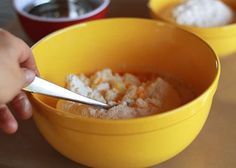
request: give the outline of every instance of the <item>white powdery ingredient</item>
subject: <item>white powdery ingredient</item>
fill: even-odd
[[[148,102],[147,102],[144,100],[140,98],[139,97],[136,101],[137,106],[141,108],[148,108]]]
[[[180,4],[173,9],[172,13],[173,17],[178,24],[185,25],[200,27],[212,27],[223,26],[229,24],[233,21],[234,17],[234,12],[226,5],[221,1],[219,0],[186,0],[186,1]]]
[[[113,75],[112,76],[112,71],[109,69],[104,69],[104,70],[96,72],[93,76],[92,75],[90,79],[92,84],[92,85],[96,86],[98,84],[102,82],[106,82],[112,79]]]
[[[128,84],[135,85],[136,86],[140,84],[140,81],[137,79],[138,78],[133,75],[129,73],[126,73],[123,78],[124,78],[124,82]]]
[[[66,81],[67,85],[67,88],[76,93],[80,94],[84,96],[88,96],[88,94],[92,92],[92,90],[88,85],[88,81],[87,83],[84,77],[81,78],[83,79],[78,78],[80,77],[72,74],[70,76],[69,74]]]
[[[108,90],[105,95],[105,99],[109,102],[111,101],[115,101],[115,99],[116,99],[118,95],[118,91],[114,89],[110,90]]]
[[[108,90],[110,89],[109,83],[105,82],[106,83],[101,83],[94,88],[99,91]]]
[[[61,110],[66,111],[83,116],[87,117],[91,117],[107,119],[123,119],[132,118],[150,115],[160,112],[162,110],[162,106],[165,107],[165,103],[172,102],[177,102],[172,104],[169,108],[173,108],[179,106],[181,101],[178,94],[170,84],[161,78],[158,77],[154,80],[142,82],[134,75],[127,73],[120,75],[116,73],[112,73],[111,69],[105,69],[97,72],[90,77],[86,77],[86,76],[82,74],[78,75],[69,75],[67,78],[67,88],[75,92],[80,94],[111,105],[117,105],[108,110],[103,109],[63,100],[58,101],[57,108]],[[168,102],[165,102],[167,98]]]

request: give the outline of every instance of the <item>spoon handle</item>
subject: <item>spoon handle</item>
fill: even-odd
[[[58,98],[72,101],[90,105],[97,106],[107,109],[111,107],[109,105],[92,99],[78,94],[71,91],[62,87],[57,85],[38,77],[35,77],[35,78],[32,83],[27,86],[28,87],[23,88],[23,90],[29,92],[34,93],[41,94]]]

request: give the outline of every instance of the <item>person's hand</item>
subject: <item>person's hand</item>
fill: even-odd
[[[34,77],[39,74],[38,73],[37,69],[31,50],[23,41],[4,30],[0,28],[0,129],[4,132],[9,134],[13,133],[17,130],[18,126],[17,122],[10,110],[11,109],[16,112],[17,115],[22,119],[27,119],[31,117],[32,113],[32,109],[29,101],[25,93],[20,90],[26,86],[33,81]]]

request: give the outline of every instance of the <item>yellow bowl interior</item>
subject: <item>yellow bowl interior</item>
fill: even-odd
[[[92,22],[78,25],[55,33],[41,41],[32,48],[42,77],[63,86],[65,85],[65,77],[71,73],[91,73],[104,68],[108,67],[117,72],[154,73],[158,73],[170,75],[180,80],[193,87],[195,92],[199,95],[208,89],[216,78],[218,71],[218,64],[213,51],[201,40],[197,37],[184,31],[163,23],[139,19],[114,19],[110,20],[105,20],[97,22]],[[43,106],[48,105],[54,109],[54,113],[61,114],[58,110],[55,110],[57,100],[48,97],[37,95],[33,95]],[[73,114],[62,114],[71,116]],[[182,119],[188,116],[186,114]]]

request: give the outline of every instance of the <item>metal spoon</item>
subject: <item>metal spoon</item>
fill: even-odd
[[[101,107],[107,109],[111,108],[112,106],[109,105],[87,97],[80,95],[69,90],[52,83],[41,78],[37,77],[35,77],[34,81],[29,85],[27,87],[23,88],[23,90],[28,92],[46,95],[49,96],[58,98],[72,101],[90,105],[95,106]]]

